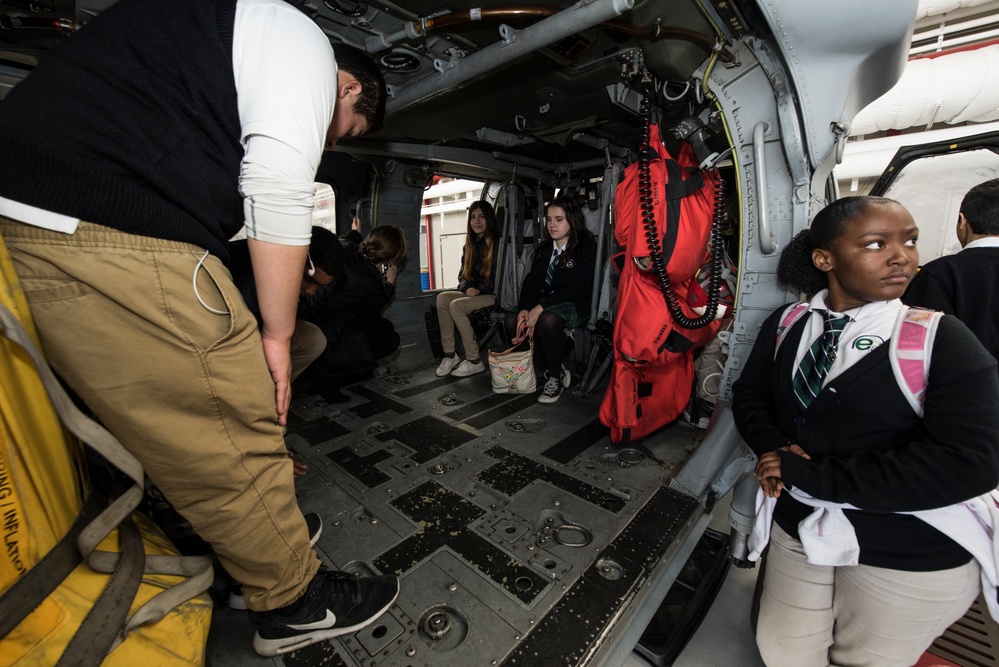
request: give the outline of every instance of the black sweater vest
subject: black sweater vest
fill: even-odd
[[[33,73],[0,102],[0,196],[134,234],[192,243],[227,260],[226,242],[243,225],[242,200],[238,192],[239,167],[243,154],[231,54],[236,0],[120,0],[43,60]]]

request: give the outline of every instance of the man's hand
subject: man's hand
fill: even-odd
[[[281,245],[250,239],[248,243],[262,322],[261,334],[264,357],[275,385],[275,405],[279,424],[286,424],[291,395],[290,378],[291,371],[290,342],[296,328],[296,312],[303,278],[308,246],[295,246]]]
[[[279,424],[286,425],[291,398],[291,372],[290,341],[271,337],[262,331],[262,342],[265,359],[275,385],[275,402]]]

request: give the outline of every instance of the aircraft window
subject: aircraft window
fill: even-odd
[[[884,196],[900,201],[912,214],[920,230],[918,245],[921,265],[940,256],[955,253],[961,249],[955,230],[961,201],[969,189],[982,182],[999,177],[999,155],[985,149],[944,155],[928,156],[909,163],[901,170],[886,192]]]
[[[335,233],[336,233],[336,195],[332,186],[326,183],[317,182],[313,214],[313,224],[324,227]]]
[[[421,283],[423,291],[450,289],[457,287],[462,253],[467,227],[469,205],[481,198],[484,182],[475,180],[443,178],[433,183],[425,192],[421,214],[422,220],[420,228],[420,265]]]

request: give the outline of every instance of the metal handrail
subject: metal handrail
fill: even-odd
[[[755,125],[753,132],[753,143],[754,165],[757,195],[757,206],[759,237],[761,251],[765,255],[773,254],[776,250],[775,245],[770,235],[767,194],[766,173],[764,149],[764,135],[768,128],[768,123],[761,121]]]

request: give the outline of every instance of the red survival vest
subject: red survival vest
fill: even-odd
[[[610,383],[600,409],[600,421],[611,429],[611,441],[618,442],[642,437],[675,420],[689,402],[694,374],[693,353],[716,335],[721,323],[717,320],[700,329],[686,329],[677,324],[668,310],[658,276],[649,266],[648,224],[643,218],[640,197],[640,169],[638,161],[627,168],[615,194],[615,237],[626,250],[617,293],[617,304],[613,338],[614,354]],[[702,296],[695,274],[707,260],[717,176],[699,170],[690,145],[683,143],[677,159],[672,158],[662,143],[657,126],[650,126],[650,191],[657,236],[672,286],[683,314],[694,320],[700,315],[690,306],[694,291]]]

